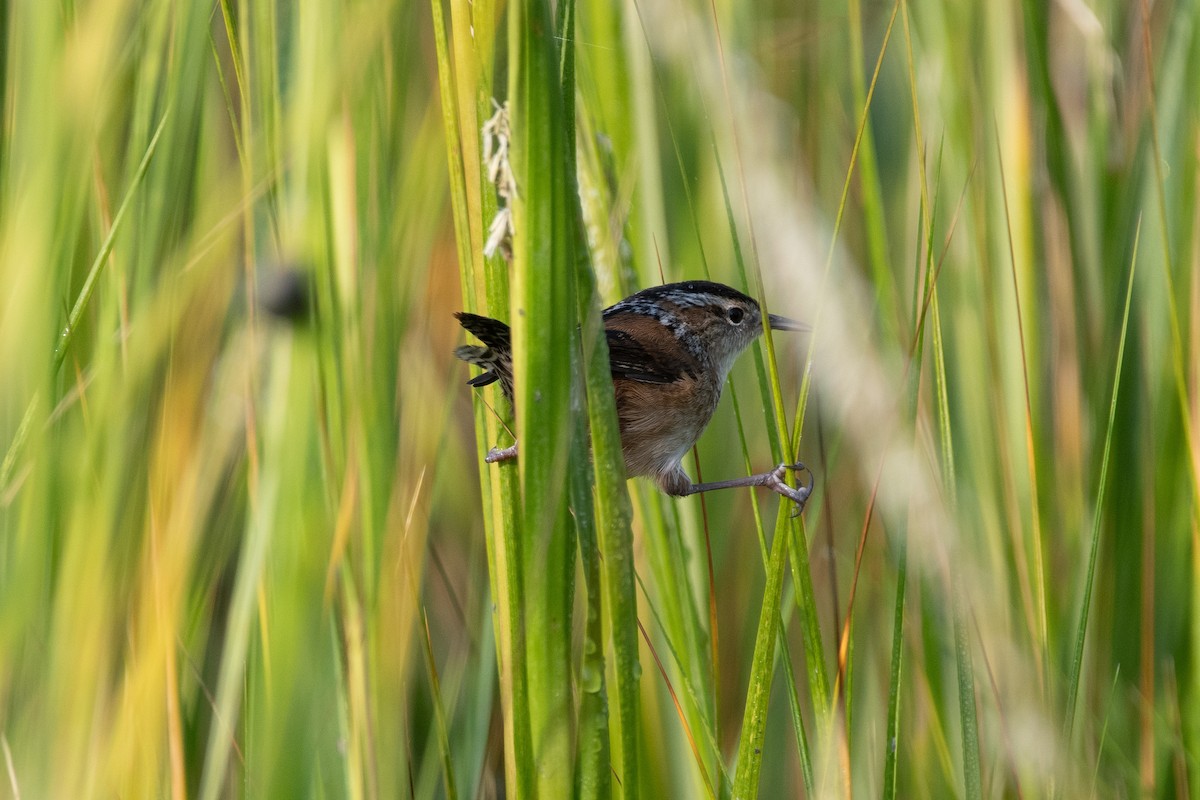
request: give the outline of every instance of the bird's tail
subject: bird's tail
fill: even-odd
[[[457,358],[487,370],[467,382],[470,386],[481,387],[499,381],[506,397],[511,403],[513,396],[513,378],[510,327],[499,320],[459,311],[455,315],[462,327],[482,341],[487,346],[464,345],[457,348],[454,353]]]

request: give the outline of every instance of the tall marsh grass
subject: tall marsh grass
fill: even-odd
[[[0,797],[48,797],[1192,797],[1200,792],[1200,9],[1192,2],[785,2],[361,0],[339,4],[94,1],[4,4],[0,14],[0,619]],[[599,309],[644,285],[704,276],[739,286],[813,331],[765,338],[742,360],[687,470],[712,481],[797,458],[812,466],[818,489],[800,520],[773,493],[742,491],[677,501],[623,477]],[[470,390],[452,312],[463,308],[512,321],[517,359],[516,411],[494,389]],[[484,161],[484,124],[508,102],[513,261],[483,251],[500,202]],[[481,455],[517,436],[518,462],[487,467]],[[298,277],[306,303],[280,300],[289,275]]]

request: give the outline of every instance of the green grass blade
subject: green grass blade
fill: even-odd
[[[1092,522],[1091,539],[1084,586],[1066,690],[1066,708],[1064,716],[1064,730],[1069,742],[1073,733],[1076,709],[1083,666],[1084,652],[1100,545],[1102,513],[1108,485],[1108,471],[1116,420],[1116,412],[1125,353],[1136,270],[1140,228],[1139,224],[1135,237],[1113,375],[1111,395]]]
[[[960,588],[956,586],[954,592],[953,623],[955,659],[957,674],[965,796],[971,800],[980,800],[982,796],[982,783],[977,712],[974,684],[973,663],[965,617],[966,613]]]
[[[275,525],[274,518],[278,501],[282,475],[289,390],[290,360],[282,350],[275,364],[272,383],[274,390],[267,407],[272,411],[266,418],[271,420],[264,437],[264,463],[257,505],[248,521],[229,612],[226,646],[220,660],[220,675],[216,690],[214,725],[209,740],[199,794],[201,800],[214,800],[223,793],[234,739],[234,731],[252,637],[257,594]]]
[[[762,753],[765,736],[768,703],[775,663],[775,647],[785,572],[788,565],[789,540],[786,517],[790,512],[785,508],[780,508],[780,520],[772,547],[756,637],[742,731],[739,742],[737,771],[734,777],[733,798],[752,798],[757,796],[762,763]]]
[[[539,796],[564,797],[574,790],[575,709],[572,701],[570,635],[573,604],[575,538],[568,507],[567,458],[587,458],[586,453],[572,452],[572,394],[576,389],[572,366],[572,342],[577,342],[574,270],[562,266],[574,263],[575,199],[569,194],[568,157],[558,51],[548,7],[537,3],[509,7],[509,92],[512,138],[510,157],[516,189],[512,202],[513,234],[513,339],[519,464],[522,485],[530,721]]]
[[[578,147],[583,165],[569,176],[589,187],[580,193],[577,270],[577,310],[581,324],[580,335],[595,497],[595,544],[598,549],[600,605],[594,608],[589,594],[588,623],[596,611],[602,620],[603,650],[613,677],[609,704],[610,768],[622,793],[635,794],[640,784],[640,713],[639,682],[641,674],[638,651],[636,577],[631,512],[606,341],[600,311],[601,299],[592,264],[610,274],[616,268],[603,231],[606,208],[596,200],[603,184],[595,137],[591,135],[584,110],[584,133]],[[592,248],[586,254],[582,244],[590,239]],[[581,530],[580,550],[587,547]]]
[[[441,685],[430,637],[427,614],[423,612],[424,644],[424,652],[428,679],[430,683],[431,699],[433,704],[437,743],[442,763],[443,771],[444,789],[447,800],[457,800],[458,795],[454,773],[454,765],[448,732],[448,726],[442,698]]]
[[[478,307],[474,296],[474,280],[467,279],[469,265],[474,265],[476,260],[472,250],[467,192],[467,180],[465,175],[459,131],[458,116],[456,112],[455,73],[450,59],[441,0],[431,0],[432,15],[444,133],[446,144],[451,200],[458,255],[463,274],[464,299],[470,308]]]
[[[892,632],[892,645],[889,675],[886,731],[884,740],[885,754],[882,796],[887,800],[893,800],[897,795],[898,771],[901,751],[900,730],[900,705],[902,688],[903,646],[905,593],[907,574],[907,542],[901,541],[897,568],[897,582]]]
[[[169,109],[163,115],[133,176],[124,198],[113,219],[103,243],[90,268],[54,350],[54,367],[60,367],[74,338],[75,333],[90,302],[100,276],[110,257],[123,221],[130,206],[131,200],[135,197],[150,164],[159,141],[170,115]]]
[[[601,580],[601,569],[594,517],[591,474],[584,461],[572,464],[572,506],[574,510],[584,582],[586,609],[578,684],[580,692],[578,729],[579,733],[576,772],[576,795],[584,800],[612,797],[611,784],[612,780],[609,711],[605,681],[605,654],[604,619],[601,612],[604,602],[604,590]],[[585,436],[586,432],[582,429],[578,435]]]
[[[597,537],[597,521],[615,516],[628,504],[622,486],[616,495],[610,491],[597,492],[600,504],[615,504],[598,513],[591,492],[597,470],[583,459],[575,458],[571,465],[571,502],[583,570],[585,593],[584,639],[578,682],[580,692],[576,773],[576,796],[584,800],[608,800],[612,795],[612,768],[609,707],[605,683],[604,588],[601,581],[602,565]],[[583,353],[583,393],[589,397],[589,413],[598,431],[615,433],[615,408],[606,415],[592,405],[591,394],[597,399],[612,395],[607,368],[607,352],[596,324],[596,301],[582,205],[575,199],[579,197],[575,118],[575,1],[567,0],[559,6],[556,31],[560,47],[560,82],[566,127],[566,177],[572,202],[577,274],[577,318],[592,321],[588,336],[581,332],[571,346]],[[587,423],[581,418],[576,425],[575,453],[589,452]],[[587,391],[593,371],[599,380],[594,392]]]
[[[795,544],[785,548],[798,588],[797,603],[804,622],[804,658],[808,671],[809,692],[817,717],[817,728],[823,733],[827,728],[829,705],[829,681],[816,603],[808,560],[808,546]],[[768,668],[773,669],[774,652],[760,652],[757,645],[763,641],[756,638],[755,652],[738,754],[738,776],[734,785],[734,793],[756,791],[762,756],[762,739],[766,732],[767,701],[770,695],[770,674],[761,671]],[[725,206],[726,223],[731,232],[734,256],[744,286],[747,278],[725,174],[714,138],[713,153]],[[812,782],[812,758],[802,720],[793,712],[792,721],[807,784]],[[778,366],[774,372],[774,380],[768,380],[768,373],[756,346],[755,365],[764,405],[768,396],[780,400]],[[776,588],[771,576],[782,533],[789,534],[804,527],[800,525],[776,526],[776,544],[766,564],[768,576],[767,591],[777,588],[782,592],[782,582]],[[774,451],[782,452],[787,435],[774,426],[767,425]],[[775,624],[780,626],[780,638],[786,633],[779,615],[779,596],[774,596]],[[759,537],[763,540],[762,519],[755,514]],[[776,402],[776,420],[782,420],[782,406]],[[773,648],[775,639],[768,639],[766,646]],[[791,657],[789,653],[785,661],[791,669]],[[766,614],[768,602],[764,601],[762,614]],[[803,533],[798,535],[800,543],[806,539]],[[756,705],[750,705],[751,696],[756,698]],[[794,679],[789,679],[788,686],[794,686]],[[745,771],[745,782],[739,782]]]
[[[581,279],[580,303],[587,301],[591,310],[585,318],[583,331],[585,392],[587,397],[596,498],[597,546],[602,557],[599,574],[602,594],[601,612],[605,625],[606,652],[610,653],[615,685],[615,700],[611,705],[612,767],[624,793],[636,796],[640,786],[639,765],[640,714],[639,681],[642,673],[638,653],[634,543],[628,494],[605,338],[600,333],[602,328],[595,296]]]
[[[783,592],[782,575],[776,583],[773,571],[778,557],[790,564],[800,590],[797,599],[804,622],[805,662],[808,667],[809,689],[817,715],[819,731],[825,732],[829,709],[828,679],[806,544],[788,546],[779,537],[797,530],[800,542],[804,542],[803,525],[778,522],[776,529],[776,538],[767,567],[768,580],[764,592]],[[756,643],[739,748],[738,769],[733,789],[735,797],[751,796],[757,792],[766,722],[766,714],[774,665],[774,638],[760,627]],[[756,366],[765,406],[774,408],[777,425],[767,425],[774,443],[781,451],[789,440],[784,422],[780,382],[772,346],[767,343],[769,370],[765,369],[757,347],[755,351]],[[714,153],[736,260],[744,285],[747,277],[723,169],[714,143]],[[804,729],[797,724],[796,733],[807,778],[812,781],[811,758]],[[764,624],[769,606],[774,608],[772,626],[780,626],[780,594],[764,597],[760,626]],[[774,406],[765,402],[768,396],[773,400]],[[790,463],[791,459],[786,453],[782,457]],[[768,648],[760,652],[759,645]],[[799,721],[793,714],[794,725]]]
[[[802,781],[807,796],[813,796],[815,789],[815,779],[809,739],[802,713],[793,661],[786,637],[786,626],[782,618],[778,626],[779,648],[781,652],[792,726],[796,740],[797,752],[800,762]]]
[[[469,310],[497,313],[508,305],[507,264],[485,263],[482,251],[485,223],[496,211],[495,191],[488,184],[481,160],[477,110],[481,102],[473,88],[487,94],[487,84],[468,67],[476,64],[476,47],[480,48],[479,59],[491,55],[487,43],[495,40],[495,22],[486,3],[475,4],[479,15],[471,26],[479,35],[471,37],[462,29],[470,18],[463,2],[452,3],[452,9],[462,24],[453,33],[460,71],[451,64],[440,0],[431,0],[454,219],[464,299]],[[475,400],[475,415],[477,438],[476,457],[481,466],[488,557],[504,736],[504,772],[506,785],[519,797],[532,796],[536,782],[529,714],[523,567],[521,552],[522,533],[519,509],[519,486],[515,464],[501,465],[494,472],[482,462],[485,451],[498,440],[500,425],[481,399]]]

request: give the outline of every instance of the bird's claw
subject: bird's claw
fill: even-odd
[[[496,463],[512,459],[516,457],[518,452],[518,447],[516,443],[508,447],[504,448],[491,447],[485,456],[484,461],[489,464]]]
[[[776,492],[794,501],[798,505],[792,516],[795,517],[801,514],[811,494],[815,484],[815,477],[810,469],[800,461],[794,464],[783,463],[770,473],[772,479],[769,485]],[[787,484],[786,477],[788,471],[797,472],[804,472],[808,474],[807,485],[794,488]]]

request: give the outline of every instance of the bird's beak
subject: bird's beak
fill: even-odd
[[[770,328],[774,330],[807,332],[812,329],[807,325],[786,317],[781,316],[774,314],[768,314]]]

